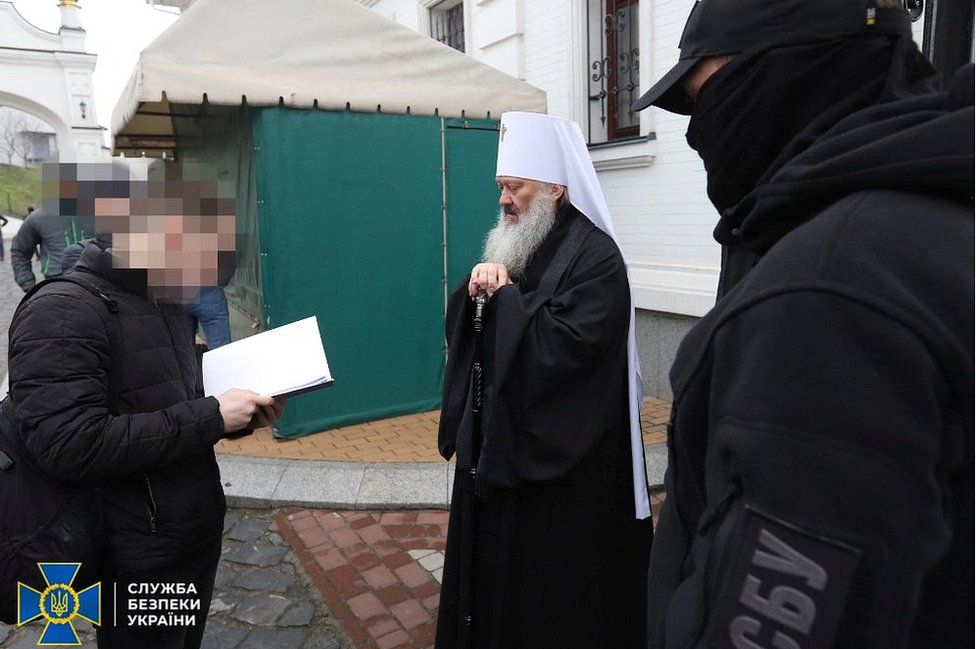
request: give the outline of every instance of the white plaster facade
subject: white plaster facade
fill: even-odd
[[[61,4],[62,25],[58,33],[49,32],[36,27],[21,16],[11,1],[0,0],[0,104],[29,113],[49,124],[56,135],[61,162],[92,162],[105,160],[109,154],[103,149],[102,129],[97,123],[92,79],[97,55],[85,51],[85,32],[81,25],[81,8],[72,0],[64,0]]]
[[[594,147],[591,151],[631,273],[637,308],[693,316],[703,315],[713,304],[721,251],[710,235],[717,217],[705,194],[705,175],[699,158],[684,142],[687,119],[650,108],[639,116],[642,140]],[[550,113],[576,120],[587,133],[589,102],[587,40],[587,0],[464,0],[466,53],[547,91]],[[641,0],[639,8],[638,41],[640,52],[640,88],[645,88],[677,60],[677,42],[693,0]],[[396,21],[425,33],[428,9],[438,0],[361,0],[366,6]]]

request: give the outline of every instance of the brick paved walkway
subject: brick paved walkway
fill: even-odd
[[[313,510],[287,507],[277,514],[275,521],[282,536],[292,547],[305,572],[319,590],[334,616],[357,649],[425,649],[433,645],[439,599],[440,581],[447,530],[448,513],[439,511],[399,512]],[[663,493],[651,494],[655,523],[663,501]]]
[[[274,439],[269,429],[258,430],[252,435],[235,440],[223,440],[215,446],[217,453],[272,458],[360,462],[432,462],[443,461],[437,451],[437,431],[440,411],[431,411],[335,429],[292,440]],[[642,426],[645,444],[664,443],[666,436],[665,428],[670,414],[670,402],[647,396],[642,409]]]

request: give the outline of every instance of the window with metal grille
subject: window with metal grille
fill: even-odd
[[[587,13],[588,64],[587,68],[589,95],[589,131],[590,143],[599,143],[639,136],[639,114],[631,110],[631,105],[639,96],[639,65],[638,0],[588,0]]]
[[[465,52],[463,0],[445,0],[430,9],[430,36],[434,39],[451,47],[461,52]]]

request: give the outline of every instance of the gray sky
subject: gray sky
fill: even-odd
[[[140,52],[178,17],[177,11],[171,8],[153,9],[143,0],[79,0],[83,26],[86,30],[86,49],[99,56],[93,77],[97,122],[109,129],[113,109],[128,80]],[[47,31],[57,32],[61,24],[58,0],[13,0],[17,10],[29,21]]]

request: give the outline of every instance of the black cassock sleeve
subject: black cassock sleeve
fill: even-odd
[[[560,478],[582,462],[602,437],[609,434],[627,435],[627,337],[629,321],[630,297],[625,264],[613,241],[598,230],[590,235],[549,298],[515,284],[501,288],[492,298],[486,311],[485,363],[488,374],[483,426],[486,435],[479,467],[491,486],[502,487]],[[468,400],[473,342],[471,323],[473,312],[464,281],[452,295],[448,311],[447,332],[449,348],[440,436],[442,454],[449,458],[456,440],[469,433]]]
[[[467,293],[467,288],[471,275],[464,278],[453,291],[449,299],[446,317],[445,330],[448,352],[443,390],[438,443],[440,453],[445,459],[449,459],[455,454],[459,437],[463,439],[470,436],[470,417],[465,417],[468,406],[468,396],[474,348],[473,341],[472,319],[474,311],[472,302]],[[466,458],[462,459],[459,452],[458,462],[467,467]],[[461,430],[462,426],[467,426],[467,430]]]

